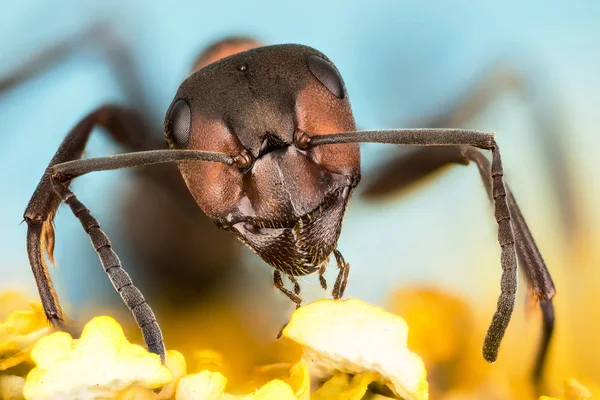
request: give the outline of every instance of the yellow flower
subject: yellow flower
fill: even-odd
[[[117,397],[118,400],[163,400],[175,398],[174,397],[177,385],[180,379],[187,375],[187,364],[185,359],[180,352],[169,350],[166,355],[166,361],[165,366],[171,371],[172,377],[171,382],[161,388],[158,393],[146,387],[135,386],[131,386],[118,394]]]
[[[356,299],[337,301],[325,299],[316,301],[300,308],[294,312],[289,323],[283,331],[283,336],[295,341],[303,346],[303,359],[307,364],[313,378],[324,378],[339,372],[351,374],[372,373],[377,375],[366,374],[360,378],[360,382],[371,380],[384,384],[398,396],[408,399],[426,399],[428,395],[428,386],[425,368],[422,360],[407,348],[408,327],[402,318]]]
[[[6,375],[0,376],[0,397],[14,400],[68,399],[72,398],[133,400],[200,399],[243,400],[297,400],[324,399],[359,400],[367,394],[374,399],[390,399],[368,392],[371,385],[386,385],[393,393],[406,399],[426,399],[428,387],[423,361],[407,348],[408,328],[403,319],[356,299],[343,301],[321,300],[302,307],[295,312],[283,333],[290,343],[303,349],[302,360],[294,364],[280,363],[259,367],[245,384],[228,387],[228,380],[222,372],[230,370],[220,354],[207,349],[194,352],[195,364],[201,371],[187,376],[187,362],[179,352],[171,351],[167,352],[166,367],[162,366],[158,356],[127,340],[120,325],[111,317],[96,317],[86,324],[80,339],[73,339],[68,333],[58,332],[41,338],[30,353],[35,366],[25,378]],[[20,337],[37,331],[41,320],[45,323],[41,307],[33,310],[12,312],[3,325],[7,339],[4,343],[5,349],[16,352],[42,335]],[[317,383],[324,382],[311,394],[311,381]]]
[[[189,375],[181,379],[177,387],[177,391],[176,400],[194,400],[198,399],[215,400],[247,400],[251,399],[258,400],[308,400],[310,391],[310,378],[308,374],[308,370],[303,363],[298,363],[291,368],[290,375],[286,381],[279,379],[273,379],[251,393],[243,395],[237,395],[226,393],[227,379],[221,373],[205,370],[195,374]]]
[[[29,353],[34,344],[42,337],[52,332],[52,328],[48,324],[40,303],[29,303],[24,297],[11,292],[0,295],[0,321],[4,320],[4,322],[0,322],[0,372],[9,369],[29,360]],[[29,308],[24,310],[20,309],[25,307]]]
[[[31,354],[36,366],[28,375],[23,388],[24,398],[29,399],[59,399],[82,398],[89,399],[156,400],[174,398],[183,400],[190,399],[278,399],[309,400],[310,380],[306,366],[300,362],[287,371],[289,375],[286,380],[274,379],[246,395],[235,395],[224,392],[227,379],[220,373],[204,370],[197,374],[187,375],[186,361],[180,353],[173,351],[167,353],[166,368],[161,365],[159,357],[134,344],[128,342],[119,324],[111,317],[96,317],[86,325],[79,340],[74,340],[68,333],[58,332],[44,338],[36,344]],[[22,378],[9,379],[4,376],[0,383],[1,393],[18,392],[23,385]],[[217,365],[220,356],[205,350],[200,357],[203,365]],[[157,394],[151,390],[162,386]]]
[[[157,388],[172,381],[172,374],[166,367],[162,366],[158,355],[150,353],[143,348],[128,342],[119,324],[110,317],[96,317],[86,325],[79,340],[74,340],[68,333],[58,332],[41,339],[32,350],[31,357],[37,366],[28,374],[24,388],[25,398],[29,399],[108,398],[115,397],[115,394],[131,386],[138,386],[148,388]]]
[[[180,380],[177,387],[177,391],[176,400],[198,399],[217,400],[221,399],[225,391],[227,380],[223,375],[218,372],[213,372],[205,370],[196,374],[188,375]]]
[[[269,399],[286,400],[333,399],[346,400],[361,399],[367,392],[368,386],[375,382],[386,383],[395,393],[402,392],[405,399],[427,399],[427,384],[422,361],[406,348],[408,328],[402,319],[379,308],[368,305],[358,300],[353,299],[344,301],[322,300],[302,307],[295,312],[282,334],[289,339],[297,342],[303,347],[303,360],[290,368],[287,364],[276,364],[259,368],[254,379],[245,385],[245,390],[255,382],[263,381],[266,375],[271,379],[246,395],[229,393],[227,377],[220,372],[226,369],[219,354],[206,350],[196,353],[195,358],[200,359],[200,366],[208,368],[182,378],[177,385],[176,400],[205,399],[240,400],[265,400]],[[310,390],[310,379],[331,377],[333,371],[341,370],[354,375],[338,373],[311,395]],[[331,347],[330,337],[338,343],[339,347]],[[373,398],[390,399],[390,398],[373,394]],[[313,374],[309,375],[307,364],[311,365]],[[330,369],[321,367],[330,362]],[[284,371],[288,371],[289,377],[283,377]]]

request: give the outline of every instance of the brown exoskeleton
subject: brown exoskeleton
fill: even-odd
[[[26,210],[28,253],[47,317],[57,328],[66,329],[65,318],[42,260],[43,252],[53,247],[52,219],[61,200],[69,205],[90,237],[107,274],[138,322],[150,350],[164,357],[165,349],[160,328],[149,305],[123,269],[106,236],[90,213],[68,187],[73,179],[89,172],[175,162],[199,208],[220,228],[231,232],[274,268],[274,284],[299,306],[301,301],[297,276],[318,273],[322,287],[327,288],[323,274],[331,253],[335,256],[339,270],[332,296],[337,299],[344,295],[349,269],[337,246],[343,218],[351,193],[360,180],[360,142],[370,142],[427,146],[443,146],[448,149],[445,163],[476,163],[495,209],[502,264],[501,296],[483,346],[484,359],[491,362],[496,360],[500,343],[514,307],[517,282],[517,258],[541,306],[544,316],[544,331],[534,373],[539,379],[554,324],[552,301],[555,286],[513,196],[504,184],[500,152],[493,134],[463,129],[413,129],[378,131],[357,131],[345,86],[337,69],[325,55],[309,47],[298,45],[275,45],[248,50],[222,59],[196,71],[181,85],[166,115],[165,134],[170,149],[143,151],[107,157],[79,160],[92,128],[98,124],[104,126],[121,142],[131,142],[138,139],[129,113],[117,107],[104,107],[91,113],[68,134],[50,163]],[[294,284],[293,291],[284,287],[283,274]],[[491,163],[478,149],[492,151]]]

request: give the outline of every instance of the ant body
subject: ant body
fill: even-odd
[[[501,155],[493,134],[465,129],[413,129],[378,131],[357,131],[344,82],[334,64],[317,50],[302,45],[273,45],[243,51],[200,68],[182,83],[166,115],[165,134],[169,149],[139,151],[107,157],[80,160],[93,126],[102,125],[117,140],[135,149],[135,143],[144,143],[137,117],[128,110],[113,106],[101,107],[81,120],[66,137],[53,158],[28,205],[24,216],[28,226],[27,245],[29,257],[46,315],[53,325],[60,329],[68,328],[43,260],[44,253],[52,254],[54,239],[52,222],[60,202],[66,202],[87,232],[108,276],[137,321],[149,349],[164,358],[165,349],[160,328],[151,309],[124,269],[97,221],[69,188],[70,181],[89,172],[164,163],[175,163],[198,206],[219,228],[232,233],[274,268],[274,285],[299,306],[302,302],[297,276],[318,273],[323,289],[327,287],[323,274],[333,252],[339,271],[332,293],[335,300],[343,297],[350,267],[337,248],[343,218],[351,193],[360,181],[360,142],[369,142],[426,146],[434,156],[444,155],[441,164],[475,162],[495,209],[502,266],[501,293],[497,308],[484,342],[483,355],[489,363],[496,360],[500,343],[513,311],[517,284],[517,259],[543,311],[544,329],[534,372],[535,380],[540,378],[554,324],[552,300],[555,290],[551,277],[515,200],[504,183]],[[293,284],[293,291],[284,287],[284,274]],[[478,149],[492,151],[491,163]]]

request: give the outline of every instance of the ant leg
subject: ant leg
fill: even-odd
[[[528,285],[532,290],[534,298],[539,301],[542,317],[542,333],[538,347],[538,351],[532,372],[532,379],[536,387],[540,392],[543,372],[549,349],[555,322],[554,311],[552,299],[555,294],[555,287],[547,267],[516,201],[508,186],[506,189],[509,208],[515,228],[516,249],[518,261],[525,276]],[[481,152],[471,147],[461,147],[462,153],[467,162],[472,161],[476,164],[489,197],[493,202],[493,192],[492,183],[489,178],[491,169],[490,162]]]
[[[296,311],[301,305],[302,299],[299,297],[301,289],[299,284],[295,276],[291,275],[287,275],[290,280],[294,285],[294,291],[293,293],[284,287],[282,277],[280,271],[276,270],[274,272],[274,279],[275,287],[281,291],[287,296],[294,302],[296,303]],[[288,325],[289,321],[282,326],[276,337],[277,339],[281,338],[284,329]]]
[[[119,86],[122,90],[129,104],[135,104],[138,113],[148,119],[153,114],[145,90],[145,86],[141,80],[136,68],[132,53],[121,39],[117,37],[106,23],[100,22],[92,25],[71,36],[60,40],[37,52],[15,68],[8,76],[0,77],[0,94],[36,76],[85,50],[92,50],[92,54],[97,57],[110,68]],[[136,150],[134,147],[127,150]]]
[[[534,298],[539,301],[542,314],[542,333],[532,374],[532,378],[536,386],[540,385],[554,327],[554,311],[552,299],[555,294],[555,287],[549,272],[518,205],[508,186],[507,188],[507,198],[511,215],[515,226],[515,232],[517,256],[529,286],[532,290]],[[493,200],[493,193],[492,184],[489,179],[491,167],[489,161],[481,152],[469,147],[462,147],[463,154],[466,159],[476,164],[489,197]]]
[[[300,286],[296,278],[290,275],[288,275],[288,278],[293,282],[294,286],[294,294],[299,295],[301,291]]]
[[[518,254],[520,263],[530,285],[541,302],[544,319],[543,336],[533,374],[534,381],[539,383],[554,324],[554,315],[551,299],[554,295],[555,289],[549,272],[512,194],[504,187],[502,166],[499,149],[492,134],[468,130],[446,129],[409,129],[403,130],[355,132],[310,137],[309,146],[334,143],[372,142],[429,146],[445,146],[456,147],[447,153],[457,156],[452,162],[463,164],[474,161],[478,167],[489,197],[494,203],[496,220],[498,224],[498,240],[502,250],[501,261],[503,272],[501,282],[501,295],[498,301],[497,309],[485,339],[483,353],[486,360],[492,362],[496,359],[499,346],[513,309],[517,283],[516,268],[516,255]],[[477,147],[492,151],[492,160],[491,164],[483,154],[472,147]]]
[[[339,271],[332,293],[333,299],[337,300],[342,298],[347,284],[348,276],[350,267],[349,263],[345,262],[344,258],[339,250],[335,249],[334,253]]]
[[[150,142],[146,137],[147,132],[139,119],[131,111],[110,106],[105,106],[92,112],[76,125],[66,137],[48,166],[29,203],[24,214],[24,218],[28,225],[27,240],[27,250],[33,273],[47,318],[54,327],[62,330],[66,329],[65,322],[66,316],[61,308],[44,260],[44,254],[54,264],[53,254],[54,246],[54,231],[53,220],[61,200],[54,191],[50,177],[50,169],[55,165],[70,160],[80,158],[93,127],[97,124],[104,126],[107,130],[117,141],[130,147],[143,147]]]
[[[67,189],[71,179],[84,173],[102,169],[113,169],[160,162],[169,162],[178,157],[183,160],[192,153],[170,150],[142,152],[96,159],[76,160],[81,157],[90,134],[95,125],[102,125],[119,142],[130,147],[144,148],[152,142],[140,120],[131,111],[112,106],[105,106],[91,113],[73,128],[65,138],[51,161],[37,187],[24,213],[24,218],[28,225],[27,240],[28,255],[46,316],[52,325],[61,330],[68,328],[65,323],[66,317],[60,305],[45,263],[44,253],[53,264],[54,236],[53,220],[61,200],[54,188],[53,180],[58,179]],[[210,154],[208,158],[214,158],[215,154]],[[224,155],[226,159],[231,157]]]
[[[75,178],[89,172],[134,167],[138,166],[186,160],[211,161],[222,162],[231,166],[235,159],[226,154],[189,150],[157,150],[123,154],[113,156],[80,160],[73,160],[49,166],[45,178],[49,180],[52,188],[62,201],[66,202],[80,221],[84,229],[88,234],[106,272],[115,288],[120,294],[125,303],[132,312],[144,336],[145,342],[150,350],[160,355],[163,362],[165,350],[161,332],[154,315],[141,292],[134,286],[129,276],[121,266],[108,238],[101,230],[98,222],[68,188],[69,183]],[[60,310],[57,299],[55,295],[49,299],[44,299],[42,289],[46,289],[48,285],[52,287],[49,277],[45,275],[46,280],[41,281],[40,293],[44,302],[44,306],[55,307]],[[37,246],[37,253],[33,255],[31,262],[34,267],[38,266],[42,254]],[[37,201],[44,199],[42,190],[37,190],[32,200],[35,207]],[[63,312],[56,313],[53,322],[62,325],[61,317]],[[43,180],[38,189],[42,186]],[[38,225],[33,224],[34,228]]]
[[[240,251],[244,251],[236,239],[227,232],[216,230],[214,224],[197,206],[175,165],[161,165],[135,171],[135,179],[127,192],[119,197],[119,211],[123,215],[120,229],[124,231],[124,239],[136,260],[145,267],[144,284],[149,295],[154,292],[161,294],[166,300],[161,306],[168,308],[175,306],[183,298],[202,298],[204,294],[198,287],[208,287],[232,274],[230,270],[239,267],[238,259]],[[86,60],[105,65],[123,94],[126,103],[134,107],[138,115],[133,115],[128,119],[140,121],[123,122],[124,129],[135,134],[130,140],[119,141],[126,151],[137,151],[164,148],[164,136],[161,129],[152,129],[147,133],[137,135],[141,130],[148,131],[140,122],[148,121],[148,128],[160,128],[152,123],[156,114],[129,48],[105,23],[100,22],[30,53],[5,74],[0,74],[0,96],[7,91],[83,53]],[[200,51],[199,60],[205,64],[226,56],[261,44],[259,40],[248,37],[238,36],[220,40]],[[41,226],[38,233],[32,232],[31,243],[40,242],[43,236]],[[211,237],[210,245],[198,248],[197,243],[204,243],[207,236]],[[48,233],[52,226],[49,222],[43,230]],[[158,242],[165,246],[154,246]],[[114,129],[120,129],[117,122]]]
[[[362,189],[361,196],[368,199],[375,199],[391,193],[399,193],[406,190],[418,183],[422,183],[426,179],[432,177],[446,167],[455,163],[469,164],[462,155],[462,151],[459,146],[429,146],[425,147],[412,149],[403,149],[391,160],[379,168],[373,175],[372,180],[365,184],[365,188]]]
[[[514,307],[517,285],[517,264],[514,234],[504,186],[502,162],[499,149],[492,134],[476,131],[452,129],[403,129],[405,130],[363,131],[311,136],[303,138],[302,145],[304,149],[321,145],[368,142],[427,146],[428,145],[467,145],[486,149],[492,151],[492,163],[491,174],[495,213],[495,217],[498,225],[498,239],[501,249],[501,264],[502,268],[501,291],[496,310],[486,336],[483,348],[483,356],[488,362],[493,362],[497,359],[499,346],[509,321]]]
[[[415,122],[416,126],[432,128],[444,126],[456,126],[463,125],[478,115],[487,107],[503,94],[512,92],[522,98],[526,102],[533,101],[532,84],[532,78],[505,62],[496,62],[488,67],[480,75],[475,82],[471,83],[459,97],[449,102],[449,106],[437,113],[423,118],[418,118]]]
[[[274,283],[275,287],[285,294],[291,300],[296,304],[296,308],[299,308],[302,302],[302,299],[296,294],[285,288],[284,285],[280,271],[276,270],[274,272]]]
[[[80,221],[83,228],[89,236],[93,246],[99,257],[102,265],[111,282],[122,298],[124,302],[130,310],[142,332],[146,345],[150,351],[159,354],[163,363],[165,360],[165,347],[161,331],[154,314],[140,290],[134,285],[130,277],[121,265],[119,258],[112,248],[112,244],[106,234],[102,231],[98,222],[91,214],[89,210],[77,199],[73,192],[59,182],[53,179],[53,186],[63,202],[69,205],[73,213]]]
[[[294,294],[298,296],[299,297],[301,290],[299,283],[294,275],[287,275],[289,280],[293,283],[294,287]],[[296,305],[296,309],[298,309],[300,307],[300,303],[297,303]]]
[[[319,268],[319,273],[318,271],[320,284],[323,290],[327,290],[327,283],[325,278],[324,275],[326,271],[327,265],[329,261],[329,259],[328,259],[324,262],[323,262]]]
[[[0,77],[0,93],[7,91],[17,86],[57,64],[75,52],[75,49],[83,47],[83,44],[91,40],[104,29],[103,24],[99,23],[85,29],[72,37],[64,39],[56,43],[54,43],[32,55],[24,57],[25,61],[16,66],[8,76]]]
[[[111,170],[154,164],[188,160],[221,162],[231,166],[236,159],[226,154],[189,150],[156,150],[122,154],[113,156],[69,161],[49,166],[31,201],[26,213],[26,219],[29,225],[28,238],[28,247],[30,259],[45,311],[50,321],[59,328],[64,328],[64,317],[42,258],[42,249],[49,241],[42,236],[39,228],[51,220],[61,200],[66,202],[79,219],[90,238],[111,281],[133,314],[141,329],[149,349],[159,354],[164,363],[164,345],[161,333],[152,311],[139,290],[134,286],[111,247],[110,241],[100,229],[99,224],[85,207],[67,187],[72,179],[92,171]],[[58,202],[45,191],[47,183],[58,197]],[[44,206],[51,211],[52,215],[45,214],[47,219],[43,219]],[[54,158],[65,156],[61,153],[62,145]],[[52,248],[44,248],[48,253]],[[31,232],[41,234],[34,236]],[[54,239],[50,236],[52,245]],[[36,212],[39,217],[35,220]],[[43,202],[48,199],[48,203]]]

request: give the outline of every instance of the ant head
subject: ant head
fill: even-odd
[[[236,158],[234,167],[213,163],[180,162],[179,168],[193,196],[202,210],[220,227],[234,232],[272,265],[317,265],[333,250],[340,232],[343,214],[352,188],[357,184],[360,171],[359,147],[356,143],[307,148],[307,137],[355,130],[355,125],[344,83],[336,67],[321,53],[309,47],[297,45],[277,45],[258,48],[232,55],[196,71],[181,86],[167,114],[164,132],[171,147],[228,153]]]

